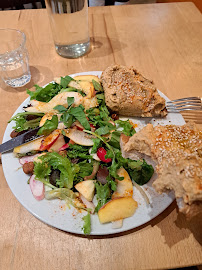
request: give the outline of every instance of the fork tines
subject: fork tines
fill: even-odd
[[[178,99],[170,101],[168,101],[166,107],[169,113],[170,112],[177,112],[189,110],[202,110],[202,98],[198,97],[188,97],[186,98]]]

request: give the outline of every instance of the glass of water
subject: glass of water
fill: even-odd
[[[56,50],[58,54],[64,57],[69,58],[77,58],[83,55],[89,51],[90,47],[90,41],[88,29],[88,5],[87,0],[45,0],[48,13],[54,41]]]
[[[21,87],[25,85],[30,81],[31,77],[29,66],[28,54],[27,50],[25,46],[26,41],[26,37],[24,33],[18,30],[12,29],[0,29],[0,76],[4,82],[8,85],[12,87]]]

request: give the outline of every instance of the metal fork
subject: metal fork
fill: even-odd
[[[201,110],[202,112],[202,98],[198,97],[188,97],[186,98],[178,99],[166,102],[166,107],[168,112],[174,112],[174,113],[182,111],[197,110]]]

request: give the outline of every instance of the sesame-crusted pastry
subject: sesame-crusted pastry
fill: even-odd
[[[158,177],[154,182],[153,185],[157,192],[161,193],[170,190],[174,190],[176,198],[180,198],[183,200],[177,200],[179,206],[181,211],[190,216],[202,211],[202,131],[198,130],[196,126],[192,121],[182,126],[170,125],[153,127],[153,125],[149,124],[130,138],[123,148],[125,152],[129,154],[136,153],[144,154],[146,157],[150,157],[157,163],[156,170]]]
[[[117,112],[121,115],[130,116],[149,117],[160,116],[162,117],[167,115],[167,111],[165,105],[165,100],[159,94],[153,82],[148,79],[144,77],[136,70],[132,67],[130,68],[123,66],[117,65],[113,65],[104,70],[101,76],[101,82],[103,86],[105,97],[106,104],[113,112]]]

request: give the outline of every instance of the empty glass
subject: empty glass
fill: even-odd
[[[27,50],[25,46],[26,41],[26,37],[24,33],[18,30],[12,29],[0,29],[0,76],[4,82],[8,85],[12,87],[22,87],[30,81],[31,77],[30,71],[29,67],[28,54]]]

